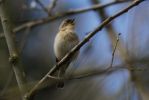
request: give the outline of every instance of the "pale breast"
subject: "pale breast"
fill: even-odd
[[[63,35],[59,33],[58,33],[55,39],[54,45],[54,49],[55,55],[60,61],[73,47],[79,43],[79,39],[75,33],[63,34]]]

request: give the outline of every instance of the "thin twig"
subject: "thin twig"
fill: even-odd
[[[119,33],[115,44],[114,49],[112,53],[112,57],[110,67],[112,67],[114,59],[115,52],[119,41],[119,36],[122,34],[120,33]]]
[[[142,69],[134,68],[128,69],[129,68],[124,65],[116,65],[118,66],[114,66],[110,68],[108,67],[110,66],[105,67],[107,68],[103,70],[99,69],[87,69],[80,71],[78,71],[72,74],[68,74],[62,79],[66,81],[77,80],[87,78],[95,77],[98,76],[96,77],[103,75],[107,75],[115,71],[117,71],[121,70],[126,69],[133,71],[149,71],[149,70],[145,69],[145,70],[141,68]],[[51,87],[56,84],[59,79],[58,77],[48,75],[47,78],[48,81],[50,78],[50,82],[48,83],[43,83],[47,85],[42,85],[39,89],[38,91],[43,89],[44,88],[48,86],[49,87]]]
[[[81,79],[91,77],[93,76],[106,74],[110,72],[111,72],[122,69],[126,69],[126,67],[115,66],[113,67],[102,70],[96,69],[92,70],[94,69],[90,70],[85,71],[87,70],[84,71],[78,72],[77,73],[72,75],[69,75],[64,79],[68,80]]]
[[[119,41],[119,39],[117,41],[115,45],[116,36],[117,38],[120,38],[118,37],[120,36],[117,37],[116,34],[116,33],[112,25],[110,24],[112,23],[108,24],[105,28],[106,32],[107,30],[108,35],[111,40],[113,52],[112,54],[112,58],[109,68],[112,67],[113,62],[114,58],[115,49],[117,48],[117,43],[120,42],[120,44],[118,45],[120,45],[124,44]],[[99,9],[97,12],[99,16],[101,19],[101,21],[104,21],[107,17],[108,19],[108,14],[107,14],[105,9]],[[98,4],[102,3],[98,0],[92,0],[90,1],[94,4],[100,3]],[[121,50],[117,49],[121,52],[123,51]],[[115,0],[117,1],[119,0]]]
[[[53,16],[50,16],[46,18],[41,19],[28,22],[25,23],[13,29],[14,34],[15,33],[23,30],[30,27],[31,28],[35,27],[36,26],[44,24],[57,19],[60,18],[71,15],[79,14],[84,13],[88,11],[95,10],[108,7],[113,5],[122,3],[130,1],[131,0],[124,0],[122,1],[113,1],[109,3],[101,5],[99,4],[95,5],[91,7],[79,9],[73,10],[68,11],[63,13],[57,14]],[[1,39],[3,37],[2,35]]]
[[[126,48],[125,49],[124,44],[122,40],[119,41],[119,46],[117,48],[119,52],[121,58],[125,63],[126,64],[128,65],[130,63],[129,56],[128,56]],[[111,23],[109,24],[105,27],[105,29],[107,32],[112,45],[112,49],[114,49],[115,43],[115,41],[117,37],[116,33],[117,33]],[[103,8],[104,9],[99,9],[97,12],[99,16],[101,19],[101,21],[106,20],[104,19],[108,18],[108,14],[107,14],[105,9]],[[99,3],[101,2],[98,0],[92,0],[92,1],[94,4]],[[117,1],[119,0],[114,0]],[[124,1],[126,0],[122,0]]]
[[[86,69],[88,70],[79,71],[73,74],[69,74],[62,79],[66,80],[70,80],[79,79],[86,78],[94,76],[99,75],[107,74],[107,72],[110,72],[121,69],[125,69],[128,67],[120,67],[120,65],[118,66],[116,66],[102,70],[96,69],[92,69],[90,70]],[[47,77],[51,79],[58,80],[59,80],[59,78],[54,76],[48,75]]]
[[[52,1],[49,6],[48,9],[48,14],[51,15],[52,11],[56,6],[58,0],[52,0]]]
[[[61,78],[53,76],[50,75],[46,76],[52,79],[59,80]]]
[[[78,14],[83,13],[88,11],[93,10],[104,8],[112,5],[121,3],[126,2],[128,1],[126,0],[124,1],[114,1],[107,4],[102,5],[98,4],[91,7],[80,9],[72,10],[59,14],[57,14],[53,16],[46,18],[41,19],[39,20],[28,22],[20,26],[15,28],[14,31],[18,31],[24,29],[28,27],[31,27],[43,24],[57,19],[60,18],[70,15]],[[127,0],[129,1],[131,0]]]
[[[83,45],[87,43],[90,39],[91,38],[99,31],[100,31],[108,24],[113,20],[121,15],[125,13],[129,10],[135,6],[136,6],[142,2],[146,0],[136,0],[132,2],[129,6],[124,9],[120,11],[114,15],[108,18],[104,21],[102,22],[100,26],[99,26],[94,30],[87,35],[81,42],[77,45],[67,54],[65,55],[67,56],[63,57],[63,59],[54,66],[41,80],[32,88],[26,96],[27,100],[28,99],[33,96],[36,91],[37,89],[38,91],[38,89],[42,83],[44,83],[48,76],[51,75],[63,64],[70,58],[72,57],[74,53],[80,49]]]
[[[43,10],[44,11],[49,15],[48,10],[43,3],[39,0],[34,0],[38,3],[37,4],[41,5],[40,6]]]
[[[6,0],[2,0],[4,1],[0,4],[0,13],[1,21],[4,32],[5,37],[7,44],[10,56],[9,58],[9,62],[10,62],[12,67],[15,74],[16,79],[18,84],[18,86],[22,95],[22,98],[24,98],[24,95],[27,91],[25,85],[24,87],[25,80],[25,76],[23,75],[24,73],[21,69],[21,63],[19,55],[17,49],[16,45],[15,40],[13,37],[13,34],[9,18],[7,14],[6,10],[5,6],[6,8]]]
[[[58,0],[52,0],[52,1],[49,6],[48,8],[39,0],[35,0],[41,7],[43,10],[44,11],[49,15],[51,16],[51,13],[54,8],[55,8],[57,1]]]
[[[122,69],[126,70],[125,69],[127,70],[127,66],[126,68],[125,65],[116,65],[118,66],[114,66],[110,69],[108,70],[110,71],[106,71],[107,69],[102,70],[100,69],[92,69],[94,68],[89,69],[79,70],[72,74],[67,74],[64,79],[66,82],[70,82],[74,80],[79,80],[89,78],[107,75],[115,71],[124,70]],[[55,77],[51,76],[53,77],[48,77],[47,81],[48,80],[50,79],[50,81],[48,84],[47,82],[45,86],[44,84],[41,89],[42,90],[43,88],[55,86],[55,85],[57,82],[58,78],[56,77]],[[19,90],[15,87],[11,87],[10,89],[9,87],[9,91],[8,89],[2,97],[0,97],[0,98],[8,96],[10,94],[15,93],[13,92],[17,93],[18,91]],[[27,87],[31,87],[35,85],[34,84],[37,82],[33,82],[26,84]],[[149,70],[145,69],[146,70],[141,70],[134,68],[130,67],[133,68],[130,70],[139,71],[149,71]],[[109,66],[105,67],[106,68]]]

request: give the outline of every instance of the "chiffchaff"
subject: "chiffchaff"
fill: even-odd
[[[79,39],[76,33],[75,32],[75,24],[74,19],[67,19],[65,20],[60,24],[59,31],[56,36],[55,38],[54,45],[54,51],[56,58],[56,60],[57,62],[61,60],[71,49],[79,43]],[[58,71],[58,78],[60,79],[57,85],[58,88],[63,88],[64,86],[64,80],[63,80],[66,70],[71,62],[74,61],[77,56],[79,52],[79,51],[75,53],[72,58],[69,59],[64,65],[60,66],[59,70]]]

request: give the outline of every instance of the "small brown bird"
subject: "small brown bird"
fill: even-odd
[[[59,28],[59,32],[57,34],[55,38],[54,45],[54,51],[56,58],[56,62],[60,61],[71,49],[79,43],[79,39],[76,33],[75,32],[75,24],[74,19],[67,19],[65,20],[61,23],[61,24]],[[61,66],[60,67],[58,71],[58,76],[60,79],[57,85],[58,88],[63,88],[64,86],[64,80],[63,80],[66,70],[71,62],[74,61],[74,60],[77,56],[79,52],[79,51],[75,53],[73,57],[66,62],[67,63]]]

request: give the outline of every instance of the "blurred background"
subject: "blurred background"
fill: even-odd
[[[113,66],[120,67],[126,67],[124,68],[118,68],[114,70],[109,73],[105,73],[98,75],[70,81],[67,81],[64,89],[56,89],[55,86],[45,88],[36,94],[33,100],[91,100],[149,100],[148,92],[149,94],[149,71],[148,67],[149,63],[149,48],[148,44],[149,40],[149,1],[146,1],[128,11],[128,12],[117,18],[94,36],[90,41],[81,48],[79,56],[75,62],[70,65],[67,71],[67,74],[77,73],[78,72],[91,69],[92,70],[104,70],[110,65],[114,46],[115,45],[118,33],[122,33],[119,38],[118,46],[115,53],[114,59]],[[122,0],[120,1],[127,1],[122,3],[112,5],[107,7],[103,9],[93,10],[88,11],[83,13],[70,15],[68,16],[62,17],[34,27],[24,29],[20,31],[16,32],[16,41],[18,49],[19,50],[23,65],[23,70],[25,71],[27,82],[32,84],[37,82],[39,80],[56,64],[55,59],[53,48],[53,44],[55,36],[58,31],[58,27],[63,20],[67,18],[75,18],[76,24],[76,31],[79,38],[81,40],[90,32],[94,30],[105,19],[110,16],[115,14],[119,11],[128,6],[132,0]],[[2,33],[3,33],[2,26],[0,26],[0,94],[0,100],[20,100],[20,96],[15,77],[11,66],[8,61],[9,55],[8,48]],[[47,18],[48,14],[44,11],[39,3],[35,0],[7,0],[7,7],[6,7],[9,17],[11,20],[13,27],[17,27],[27,22],[35,20],[39,20],[43,18]],[[63,13],[75,9],[80,9],[90,7],[96,4],[105,4],[115,1],[113,0],[57,0],[55,6],[51,12],[51,16],[54,16],[56,14]],[[52,0],[38,0],[47,8],[52,2]],[[134,70],[129,70],[128,68],[132,68]]]

